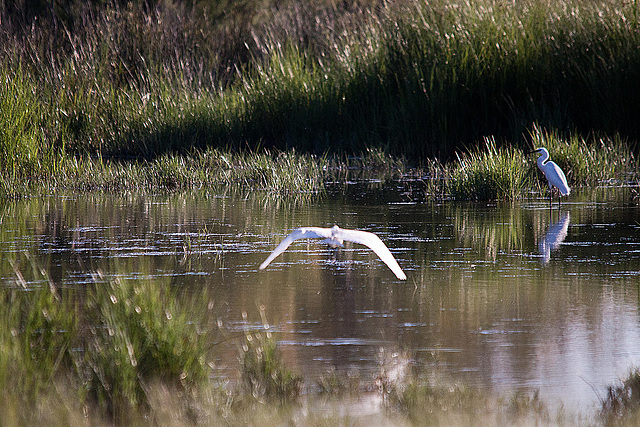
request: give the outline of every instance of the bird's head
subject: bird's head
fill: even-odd
[[[542,147],[540,147],[526,153],[526,154],[541,153],[546,153],[548,156],[548,152],[546,148]]]

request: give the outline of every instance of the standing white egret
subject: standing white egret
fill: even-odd
[[[543,173],[548,181],[550,192],[550,202],[552,202],[553,187],[555,187],[559,192],[561,196],[569,195],[571,190],[568,185],[565,174],[559,166],[554,162],[549,160],[549,153],[546,148],[542,147],[536,149],[527,154],[536,153],[540,153],[540,154],[537,160],[537,166]],[[560,195],[559,200],[560,202]]]
[[[348,241],[364,245],[372,249],[387,266],[391,269],[398,279],[402,280],[406,280],[406,276],[387,247],[378,236],[372,233],[358,230],[342,229],[335,225],[331,228],[309,227],[302,227],[297,229],[287,236],[274,250],[258,268],[263,271],[269,264],[274,259],[288,248],[290,244],[299,239],[308,238],[322,238],[324,243],[328,244],[332,248],[344,247],[343,242]]]

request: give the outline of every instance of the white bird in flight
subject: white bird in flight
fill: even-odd
[[[364,245],[372,249],[387,266],[391,269],[398,279],[402,280],[406,280],[406,276],[387,247],[378,236],[372,233],[358,230],[342,229],[335,225],[331,228],[309,227],[302,227],[297,229],[287,236],[274,250],[258,268],[263,271],[269,264],[274,259],[288,248],[290,244],[299,239],[308,238],[322,238],[324,243],[328,244],[332,248],[344,247],[343,242],[348,241]]]
[[[540,153],[540,154],[537,160],[537,166],[544,174],[548,182],[550,190],[550,202],[552,202],[553,187],[555,187],[559,192],[561,196],[565,196],[569,195],[571,190],[568,185],[565,174],[559,166],[554,162],[549,160],[549,153],[546,148],[542,147],[528,153],[528,154],[535,153]],[[560,195],[559,200],[560,202]]]

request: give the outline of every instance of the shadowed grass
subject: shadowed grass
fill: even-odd
[[[587,135],[594,131],[636,139],[640,134],[636,118],[640,109],[637,95],[640,82],[640,37],[636,2],[554,0],[503,3],[490,0],[453,2],[409,0],[405,2],[321,2],[303,7],[296,2],[249,2],[227,8],[232,16],[201,12],[203,4],[172,2],[113,4],[77,4],[68,28],[42,18],[27,25],[7,25],[0,34],[1,69],[16,71],[9,77],[37,102],[22,102],[19,97],[6,96],[4,109],[37,124],[37,133],[22,129],[18,139],[36,138],[36,159],[46,159],[52,145],[60,149],[65,157],[81,153],[99,157],[128,156],[150,160],[169,152],[189,153],[193,148],[272,149],[280,151],[358,153],[373,147],[412,158],[438,157],[446,161],[462,148],[491,135],[519,146],[532,123],[566,132]],[[6,171],[34,162],[34,156],[11,157],[13,150],[4,150]]]

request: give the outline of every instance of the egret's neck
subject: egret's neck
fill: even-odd
[[[540,155],[537,160],[537,164],[539,168],[543,168],[541,167],[548,161],[549,157],[549,153],[545,151],[541,151]]]

